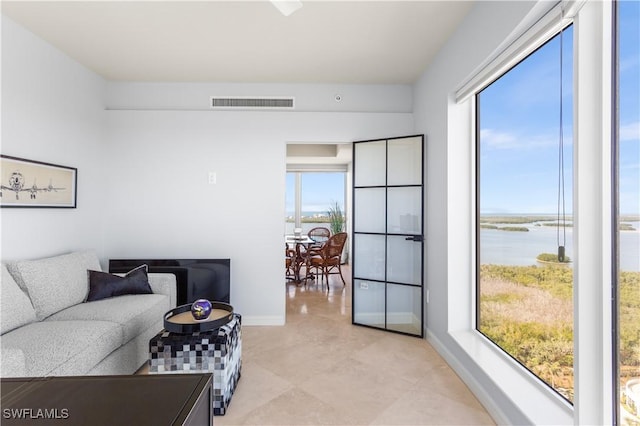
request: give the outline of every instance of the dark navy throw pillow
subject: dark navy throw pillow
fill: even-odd
[[[130,271],[123,277],[104,272],[98,271],[88,270],[89,287],[89,291],[86,302],[118,296],[130,294],[151,294],[153,292],[148,281],[147,268],[146,264],[138,267]]]

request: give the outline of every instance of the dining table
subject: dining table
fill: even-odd
[[[288,247],[292,247],[295,253],[295,257],[292,261],[293,276],[288,278],[292,280],[295,284],[301,284],[303,280],[310,278],[314,279],[314,276],[305,271],[306,275],[302,278],[301,274],[302,266],[306,261],[306,249],[304,253],[301,247],[307,247],[311,244],[317,243],[307,235],[285,235],[285,242]]]

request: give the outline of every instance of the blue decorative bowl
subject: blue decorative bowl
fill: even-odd
[[[212,305],[210,301],[205,299],[197,299],[191,306],[191,311],[192,315],[195,320],[204,320],[208,318],[212,311]]]

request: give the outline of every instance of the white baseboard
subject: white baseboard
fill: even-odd
[[[434,334],[427,330],[427,340],[445,360],[453,370],[454,370],[480,402],[489,414],[498,425],[506,425],[511,423],[505,414],[490,396],[489,393],[475,378],[441,342]]]

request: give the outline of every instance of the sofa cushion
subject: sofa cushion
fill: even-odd
[[[170,309],[169,299],[166,295],[150,294],[142,294],[138,295],[127,295],[90,302],[83,303],[70,307],[47,318],[46,322],[75,320],[108,321],[117,323],[123,328],[123,344],[125,344],[148,328],[162,323],[164,314]],[[159,326],[157,331],[161,331]]]
[[[99,261],[94,251],[82,251],[44,259],[19,261],[6,264],[8,269],[20,287],[27,291],[36,312],[37,318],[41,320],[56,312],[84,301],[88,292],[88,285],[87,270],[101,270]]]
[[[22,350],[15,348],[10,348],[2,347],[0,350],[0,366],[1,364],[0,372],[3,377],[23,377],[26,375],[25,370],[25,358],[24,353]]]
[[[1,326],[0,335],[16,328],[30,323],[36,321],[36,313],[29,298],[20,288],[8,271],[5,264],[1,264],[0,313],[0,320]]]
[[[77,375],[84,375],[109,354],[121,346],[123,338],[121,325],[112,322],[100,321],[46,321],[32,323],[9,332],[2,336],[3,351],[6,348],[21,350],[24,354],[25,362],[24,374],[29,377],[40,376]],[[3,375],[9,373],[3,370]]]
[[[105,272],[88,270],[89,288],[89,292],[87,297],[87,301],[94,301],[106,298],[130,294],[148,294],[153,293],[149,283],[147,272],[147,265],[142,265],[129,272],[124,276],[115,275]]]

